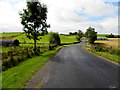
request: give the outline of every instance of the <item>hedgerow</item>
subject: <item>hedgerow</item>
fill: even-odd
[[[21,46],[19,47],[12,47],[8,52],[2,53],[2,69],[3,71],[7,70],[7,69],[17,65],[21,62],[28,59],[29,58],[33,58],[31,57],[35,56],[34,51],[32,46],[27,47],[25,46]],[[41,55],[39,54],[50,49],[49,48],[48,46],[42,47],[40,48],[38,45],[37,50],[37,55]]]

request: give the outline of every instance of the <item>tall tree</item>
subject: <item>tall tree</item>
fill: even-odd
[[[76,39],[80,42],[83,36],[83,32],[80,30],[79,29],[76,37]]]
[[[95,32],[95,29],[90,27],[86,30],[86,31],[85,35],[88,40],[89,43],[94,44],[94,42],[97,38],[97,32]]]
[[[21,24],[23,25],[23,29],[26,34],[26,35],[29,39],[33,39],[34,41],[34,52],[36,55],[36,46],[37,40],[40,40],[39,36],[44,35],[46,32],[47,34],[47,28],[51,27],[49,26],[51,25],[47,25],[46,21],[47,17],[47,6],[45,4],[41,4],[38,0],[35,0],[38,2],[34,2],[35,1],[33,0],[33,2],[25,2],[27,3],[27,9],[23,9],[23,11],[19,13],[21,20]]]

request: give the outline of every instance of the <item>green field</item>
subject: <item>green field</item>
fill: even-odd
[[[77,36],[68,36],[60,35],[61,43],[70,43],[77,42],[76,37]],[[33,43],[33,40],[28,39],[25,35],[24,33],[23,35],[21,35],[17,37],[13,38],[14,39],[18,39],[19,41],[25,43],[23,42],[29,43]],[[49,40],[50,34],[48,34],[44,36],[39,36],[43,39],[38,40],[37,43],[49,43]]]
[[[25,34],[20,35],[18,34],[22,34],[20,33],[2,33],[2,37],[7,37],[5,38],[10,37],[15,35],[19,35],[20,36],[18,36],[11,38],[9,38],[15,40],[16,39],[20,41],[20,43],[33,43],[33,40],[28,39]],[[76,37],[77,36],[70,36],[60,35],[61,43],[70,43],[77,42]],[[38,40],[37,43],[49,43],[49,40],[50,34],[48,34],[44,36],[39,36],[43,39]]]
[[[105,36],[110,34],[97,34],[97,37],[107,37]]]
[[[28,44],[30,43],[34,43],[34,42],[31,38],[31,40],[26,37],[26,35],[18,32],[19,33],[2,33],[4,37],[8,38],[6,39],[11,39],[15,40],[15,39],[19,40],[20,43],[24,43],[25,44],[21,44],[19,45],[23,47],[26,46],[33,46],[33,44]],[[76,37],[77,36],[71,36],[59,35],[61,40],[61,44],[63,44],[64,42],[64,44],[77,42]],[[39,36],[42,38],[36,42],[39,43],[43,43],[45,44],[40,44],[42,45],[38,44],[37,45],[37,46],[44,47],[44,46],[48,46],[49,44],[49,40],[50,34],[48,34],[44,36]],[[3,53],[8,51],[14,47],[2,47],[2,51]],[[11,38],[7,37],[10,36],[15,36],[13,35],[18,35],[18,36]]]
[[[23,32],[16,32],[14,33],[2,33],[2,37],[9,37],[18,35],[22,33]],[[1,36],[0,35],[0,37],[1,37]]]
[[[105,37],[111,34],[97,34],[97,37]],[[119,35],[114,35],[116,37]]]

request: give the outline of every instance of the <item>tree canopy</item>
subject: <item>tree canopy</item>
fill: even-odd
[[[89,43],[94,44],[94,41],[97,40],[97,32],[95,32],[95,29],[90,27],[86,30],[86,31],[85,35],[88,40]]]
[[[36,0],[38,2],[27,2],[27,8],[25,9],[23,9],[23,11],[19,13],[21,20],[21,24],[23,25],[23,29],[26,34],[26,35],[29,39],[33,39],[34,41],[34,51],[36,51],[36,41],[41,39],[38,37],[45,34],[47,34],[47,28],[51,27],[49,26],[51,25],[47,25],[46,18],[47,20],[47,6],[44,4],[42,4]]]
[[[81,30],[78,30],[77,36],[76,39],[80,42],[84,34],[83,33]]]

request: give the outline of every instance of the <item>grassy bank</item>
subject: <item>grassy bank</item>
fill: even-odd
[[[3,72],[2,73],[2,87],[5,88],[23,88],[26,82],[30,79],[31,79],[34,74],[41,68],[42,68],[47,61],[54,56],[54,55],[59,49],[63,47],[64,46],[60,46],[55,49],[44,53],[40,56],[36,56],[20,63],[19,65],[9,69]]]
[[[119,63],[120,64],[119,56],[117,55],[111,54],[108,52],[100,52],[96,51],[92,48],[91,48],[84,46],[83,45],[83,49],[84,49],[94,54],[95,55],[100,56],[104,58],[114,62],[118,64]]]

